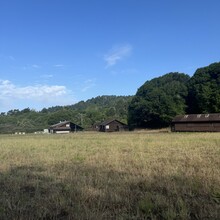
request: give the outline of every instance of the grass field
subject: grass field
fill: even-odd
[[[184,219],[219,219],[220,215],[220,133],[148,133],[144,132],[110,133],[86,133],[81,133],[65,135],[22,135],[0,136],[0,219],[94,219]]]

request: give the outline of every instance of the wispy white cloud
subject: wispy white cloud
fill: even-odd
[[[42,67],[36,64],[33,64],[32,67],[37,69],[40,68]]]
[[[80,90],[83,92],[85,92],[96,85],[95,81],[97,80],[94,79],[89,79],[85,81],[84,80],[83,88]]]
[[[59,67],[57,68],[61,67],[65,67],[64,66],[63,64],[57,64],[55,65],[53,66],[55,67]]]
[[[0,80],[0,104],[1,108],[3,108],[7,106],[8,109],[12,109],[16,102],[18,107],[22,105],[22,103],[28,103],[28,107],[36,106],[40,106],[44,107],[54,105],[58,105],[69,104],[74,101],[73,100],[72,92],[65,87],[67,86],[59,85],[45,85],[40,84],[36,85],[21,86],[17,85],[12,82],[8,80]]]
[[[13,61],[16,59],[12,56],[8,56],[9,59]]]
[[[123,46],[116,46],[111,49],[108,53],[104,55],[104,59],[106,62],[106,68],[107,68],[111,66],[113,66],[119,61],[130,55],[132,51],[132,46],[129,44],[127,44]]]
[[[42,67],[40,65],[36,64],[30,64],[32,65],[28,64],[22,67],[23,71],[24,70],[36,69],[40,69]]]
[[[7,60],[15,61],[15,57],[10,55],[9,56],[1,54],[0,53],[0,58]]]
[[[3,97],[6,98],[8,97],[20,99],[30,99],[34,98],[45,99],[45,97],[55,97],[63,95],[67,93],[67,90],[65,86],[51,85],[53,86],[47,85],[39,85],[23,86],[18,86],[12,83],[11,81],[7,80],[0,80],[0,97],[3,98]]]
[[[51,74],[45,74],[40,76],[42,77],[40,78],[47,78],[45,79],[49,78],[52,78],[54,76]]]

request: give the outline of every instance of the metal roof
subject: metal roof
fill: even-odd
[[[214,113],[210,114],[206,113],[208,114],[189,114],[176,116],[172,121],[173,122],[217,122],[215,121],[220,122],[220,113]]]
[[[69,122],[70,126],[71,127],[76,126],[78,128],[84,129],[82,127],[72,122],[68,121],[62,121],[64,122],[60,122],[56,124],[50,126],[50,129],[54,129],[62,127],[63,130],[65,128],[61,126],[68,124]],[[65,129],[69,129],[71,128],[67,128]]]
[[[114,119],[109,119],[111,120],[107,120],[99,124],[105,126],[109,124],[114,121],[116,121],[123,125],[127,125],[125,123],[118,121],[120,120]]]
[[[50,128],[53,128],[60,127],[66,124],[70,123],[70,121],[62,121],[64,122],[60,122],[56,124],[50,126]]]

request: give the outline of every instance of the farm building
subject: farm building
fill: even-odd
[[[172,120],[171,126],[171,130],[174,131],[178,132],[181,131],[193,131],[216,132],[220,132],[220,113],[214,113],[212,114],[193,114],[177,116]]]
[[[79,131],[81,131],[84,129],[81,126],[77,125],[76,124],[69,121],[64,121],[59,123],[58,123],[50,126],[49,131],[49,133],[67,133]]]
[[[112,120],[108,120],[103,122],[99,124],[99,128],[98,130],[102,132],[107,132],[122,131],[128,130],[128,126],[124,123],[119,121],[120,120],[113,119]]]

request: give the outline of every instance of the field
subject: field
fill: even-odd
[[[162,133],[152,132],[98,133],[82,133],[66,135],[0,135],[0,219],[4,220],[13,219],[116,219],[184,219],[219,219],[220,215],[220,133]]]

